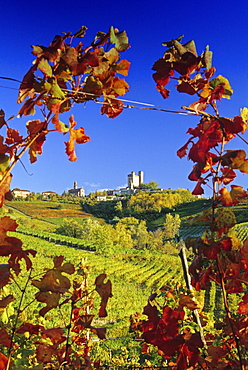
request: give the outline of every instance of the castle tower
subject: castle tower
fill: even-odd
[[[132,190],[135,188],[137,188],[143,183],[144,179],[144,173],[143,171],[139,171],[137,176],[133,170],[128,176],[128,188]]]
[[[144,171],[140,171],[138,172],[139,180],[139,186],[144,183]]]

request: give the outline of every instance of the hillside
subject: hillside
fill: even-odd
[[[25,224],[26,227],[44,230],[53,232],[57,226],[61,224],[65,218],[79,222],[87,218],[96,218],[93,215],[84,211],[79,203],[67,203],[47,201],[5,201],[5,210],[16,217],[21,225]],[[200,225],[198,221],[194,222],[194,218],[203,211],[209,209],[211,206],[211,200],[202,198],[194,201],[180,204],[172,208],[170,211],[171,215],[179,214],[182,222],[181,224],[180,233],[183,238],[190,235],[200,235],[205,229],[204,225]],[[238,224],[248,222],[248,202],[246,199],[231,208],[235,215]],[[151,229],[156,229],[164,224],[165,216],[164,212],[161,214],[157,213],[157,218],[151,221],[147,222],[147,227]],[[98,221],[103,222],[101,219],[97,218]],[[98,202],[104,204],[108,202]]]
[[[71,218],[80,222],[81,219],[89,218],[93,217],[91,214],[84,212],[79,204],[71,203],[64,203],[48,201],[5,201],[5,207],[6,211],[15,215],[21,223],[25,222],[26,226],[30,227],[33,223],[36,228],[41,228],[41,229],[49,227],[49,230],[54,230],[57,225],[61,224],[64,218]]]

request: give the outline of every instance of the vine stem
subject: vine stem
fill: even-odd
[[[66,344],[65,355],[63,364],[67,363],[67,358],[69,350],[69,343],[70,331],[72,326],[72,322],[73,312],[75,304],[73,300],[71,303],[71,307],[70,320],[68,325],[67,336]]]
[[[12,353],[13,348],[14,338],[16,332],[19,316],[21,312],[22,312],[21,307],[26,291],[27,286],[31,278],[32,268],[30,268],[30,271],[24,287],[22,290],[22,292],[19,303],[17,311],[17,313],[11,335],[9,348],[8,351],[8,360],[7,365],[5,370],[9,370]]]
[[[240,367],[241,370],[245,370],[245,366],[243,364],[241,352],[240,347],[239,339],[235,332],[235,328],[234,328],[232,316],[229,308],[225,286],[223,275],[221,271],[221,266],[218,255],[216,260],[217,264],[217,267],[220,279],[222,293],[223,297],[224,305],[227,316],[233,335],[235,341],[239,359]]]

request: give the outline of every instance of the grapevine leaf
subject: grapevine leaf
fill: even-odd
[[[39,344],[37,348],[36,353],[37,360],[43,363],[50,363],[52,360],[52,356],[56,354],[56,352],[53,347],[45,344]]]
[[[89,67],[94,67],[94,73],[95,71],[95,67],[100,67],[100,64],[104,63],[100,60],[99,51],[98,49],[97,49],[92,52],[88,52],[83,55],[79,60],[78,62],[76,71],[72,71],[77,75],[82,74],[86,72],[88,66]]]
[[[46,139],[46,135],[45,133],[41,133],[37,138],[32,144],[29,149],[30,162],[33,163],[37,161],[37,154],[41,155],[42,153],[42,147]]]
[[[5,125],[6,125],[5,117],[5,113],[1,108],[0,110],[0,128],[1,128]]]
[[[31,98],[25,101],[25,102],[19,111],[18,114],[20,117],[30,115],[34,115],[36,111],[35,108],[36,100],[35,100]]]
[[[238,309],[238,313],[241,314],[246,314],[244,315],[248,314],[248,293],[246,293],[243,297],[241,302],[239,304]]]
[[[121,79],[117,77],[116,76],[113,80],[111,88],[113,91],[115,96],[124,96],[127,91],[129,90],[129,86],[127,82],[123,79]]]
[[[126,60],[121,60],[118,64],[114,65],[111,66],[111,69],[116,72],[123,75],[124,76],[128,76],[128,74],[130,66],[131,63]]]
[[[64,260],[64,256],[60,255],[61,256],[55,256],[53,260],[54,264],[54,268],[60,268]]]
[[[58,345],[64,342],[66,338],[63,334],[63,330],[60,328],[50,328],[52,329],[47,329],[42,331],[42,338],[47,339],[45,338],[49,338],[51,340],[52,344],[57,346]]]
[[[243,150],[238,150],[236,151],[227,151],[227,154],[224,155],[223,158],[229,158],[231,163],[230,162],[230,167],[233,169],[237,169],[244,173],[248,173],[248,159],[246,159],[246,152]]]
[[[204,190],[202,186],[204,183],[205,185],[205,181],[201,179],[199,179],[197,183],[197,184],[192,192],[193,195],[200,195],[204,194]]]
[[[29,70],[24,77],[20,86],[19,91],[17,103],[20,103],[24,101],[26,97],[30,95],[31,96],[33,97],[34,91],[34,87],[35,77],[34,72],[37,68],[37,66],[32,66]]]
[[[180,294],[179,300],[179,304],[182,308],[185,307],[186,307],[191,310],[199,309],[200,307],[199,305],[194,298],[188,295],[182,294]]]
[[[241,132],[244,133],[247,127],[246,123],[243,121],[242,117],[238,116],[237,116],[232,119],[222,118],[221,117],[220,122],[222,126],[225,130],[227,134],[236,134]]]
[[[72,35],[73,37],[82,38],[85,36],[87,28],[86,26],[81,26],[81,27],[76,33]]]
[[[114,44],[115,44],[115,49],[116,47],[117,51],[122,52],[128,49],[130,46],[128,42],[128,38],[125,30],[120,32],[112,27],[110,29],[110,42]]]
[[[63,59],[67,64],[72,72],[73,75],[76,75],[77,73],[78,57],[78,53],[77,49],[73,47],[69,47],[66,52],[63,56]]]
[[[59,114],[55,114],[52,119],[52,123],[54,124],[57,131],[61,133],[65,133],[69,131],[69,129],[64,123],[59,120],[58,115]]]
[[[1,299],[0,300],[0,309],[7,307],[8,305],[9,304],[15,300],[14,296],[13,295],[9,295]]]
[[[0,256],[10,256],[8,262],[10,266],[15,272],[18,275],[20,271],[20,260],[23,259],[25,260],[28,271],[32,266],[32,262],[28,256],[30,254],[35,257],[36,251],[30,249],[28,250],[24,250],[20,247],[22,247],[22,241],[14,237],[7,236],[7,231],[15,231],[18,226],[16,222],[9,217],[5,216],[0,219],[0,241],[1,247],[0,252]]]
[[[81,127],[78,129],[74,129],[75,125],[76,125],[76,121],[74,121],[74,116],[72,115],[69,120],[70,124],[69,131],[70,137],[68,142],[65,142],[66,149],[66,153],[68,156],[70,161],[76,161],[77,157],[75,151],[75,142],[78,144],[82,144],[88,142],[91,138],[84,133],[84,129],[85,128]]]
[[[37,68],[41,70],[46,77],[52,77],[52,69],[47,60],[45,59],[41,59],[43,60],[40,60],[37,66]]]
[[[195,94],[205,86],[206,82],[207,81],[200,76],[202,75],[196,75],[194,78],[194,79],[185,78],[181,79],[178,80],[179,84],[176,87],[178,92],[182,92],[186,93],[190,95],[194,95]]]
[[[5,154],[0,153],[0,173],[4,173],[7,169],[8,168],[10,163],[9,160],[9,156]]]
[[[7,134],[5,142],[9,145],[17,143],[21,143],[23,141],[23,137],[21,136],[20,135],[19,131],[17,130],[11,129],[13,128],[8,128],[7,130]]]
[[[221,170],[223,175],[219,178],[219,181],[224,183],[226,185],[233,181],[236,176],[236,174],[233,170],[228,167],[225,167],[221,168]]]
[[[108,299],[112,297],[112,285],[110,280],[106,280],[108,281],[105,283],[104,282],[107,276],[105,273],[101,273],[95,280],[96,290],[100,296],[101,298],[100,308],[99,313],[99,317],[106,317],[107,315],[106,307],[107,305]]]
[[[207,45],[205,50],[202,56],[202,62],[203,66],[209,70],[212,66],[212,60],[213,52],[209,50],[209,45]]]
[[[39,312],[40,315],[43,316],[52,309],[57,307],[59,303],[60,295],[61,294],[49,291],[45,291],[41,292],[37,292],[35,296],[36,300],[39,302],[46,303],[46,306],[42,308]]]
[[[233,90],[230,85],[230,83],[227,78],[226,78],[221,75],[217,76],[217,77],[210,81],[210,85],[213,90],[215,90],[219,85],[223,85],[225,90],[223,94],[221,95],[225,98],[230,99],[231,95],[233,94]]]
[[[66,97],[65,96],[64,92],[63,92],[58,84],[56,79],[55,78],[51,78],[47,80],[51,85],[50,92],[53,98],[56,98],[62,100]]]
[[[21,334],[23,334],[27,332],[31,334],[33,334],[38,335],[41,330],[44,330],[44,327],[38,324],[35,325],[31,323],[23,322],[17,330],[16,333]]]
[[[0,351],[0,370],[5,370],[7,366],[8,361],[8,357],[7,357],[2,353]]]
[[[195,71],[195,70],[198,66],[201,60],[201,57],[197,57],[193,54],[191,52],[187,52],[183,54],[182,57],[173,63],[173,69],[183,76],[186,75],[188,76],[190,74]]]
[[[54,268],[46,272],[46,273],[41,280],[36,280],[34,279],[31,284],[38,288],[41,292],[46,292],[63,293],[67,292],[70,287],[71,286],[70,281],[66,276],[62,275],[60,269],[58,269]]]
[[[247,124],[248,118],[248,108],[244,107],[246,108],[241,109],[241,116],[244,122]]]
[[[110,65],[115,65],[115,63],[117,63],[120,58],[120,55],[116,49],[116,48],[112,47],[109,51],[105,52],[104,57],[107,58],[108,61]]]
[[[106,330],[108,329],[104,328],[100,328],[90,327],[91,332],[97,335],[99,339],[106,339]]]
[[[84,96],[84,100],[95,99],[96,98],[100,97],[102,94],[102,90],[103,86],[102,82],[97,79],[93,76],[88,76],[86,79],[85,84],[82,90],[82,92],[89,93],[87,94],[92,94],[92,96],[86,94],[86,99]],[[80,100],[80,95],[79,98]]]
[[[11,339],[10,335],[7,332],[5,328],[1,328],[0,331],[0,344],[6,347],[10,347]]]
[[[40,122],[40,120],[31,120],[33,121],[28,121],[26,125],[28,130],[28,132],[33,138],[36,134],[37,136],[36,140],[33,141],[29,149],[30,160],[31,164],[37,161],[37,154],[42,154],[42,147],[46,139],[46,133],[48,133],[44,131],[46,127],[46,125],[44,122]]]
[[[64,51],[65,47],[64,43],[64,39],[62,36],[56,35],[53,40],[48,47],[45,47],[41,45],[33,46],[33,50],[32,52],[36,57],[37,55],[38,59],[43,58],[48,60],[52,62],[56,62],[56,60],[60,57],[61,51]]]
[[[164,99],[167,99],[169,96],[170,91],[162,86],[160,85],[156,85],[156,87],[157,91],[161,94]]]
[[[0,289],[7,285],[10,280],[11,276],[10,270],[10,266],[7,264],[0,264]]]
[[[108,118],[116,118],[123,110],[123,104],[120,100],[114,99],[106,98],[104,103],[101,108],[101,114],[106,114]]]

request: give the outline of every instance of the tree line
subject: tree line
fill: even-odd
[[[172,216],[170,213],[165,216],[164,224],[154,231],[149,231],[144,220],[139,220],[133,217],[124,217],[114,224],[108,224],[92,218],[85,219],[80,223],[71,219],[64,219],[63,223],[56,229],[56,233],[82,239],[86,242],[94,244],[97,252],[107,254],[115,252],[117,249],[121,249],[123,253],[127,253],[133,248],[137,250],[153,250],[164,253],[171,253],[175,252],[176,242],[172,239],[178,234],[181,222],[179,215]]]
[[[93,214],[96,217],[101,217],[108,221],[116,218],[131,217],[148,221],[154,220],[164,214],[171,212],[172,209],[179,204],[189,202],[195,201],[196,199],[189,190],[183,189],[178,189],[176,190],[166,190],[150,192],[144,191],[139,191],[135,195],[124,197],[120,197],[114,200],[104,201],[98,201],[96,195],[95,197],[93,192],[89,197],[85,198],[80,201],[83,211]]]

